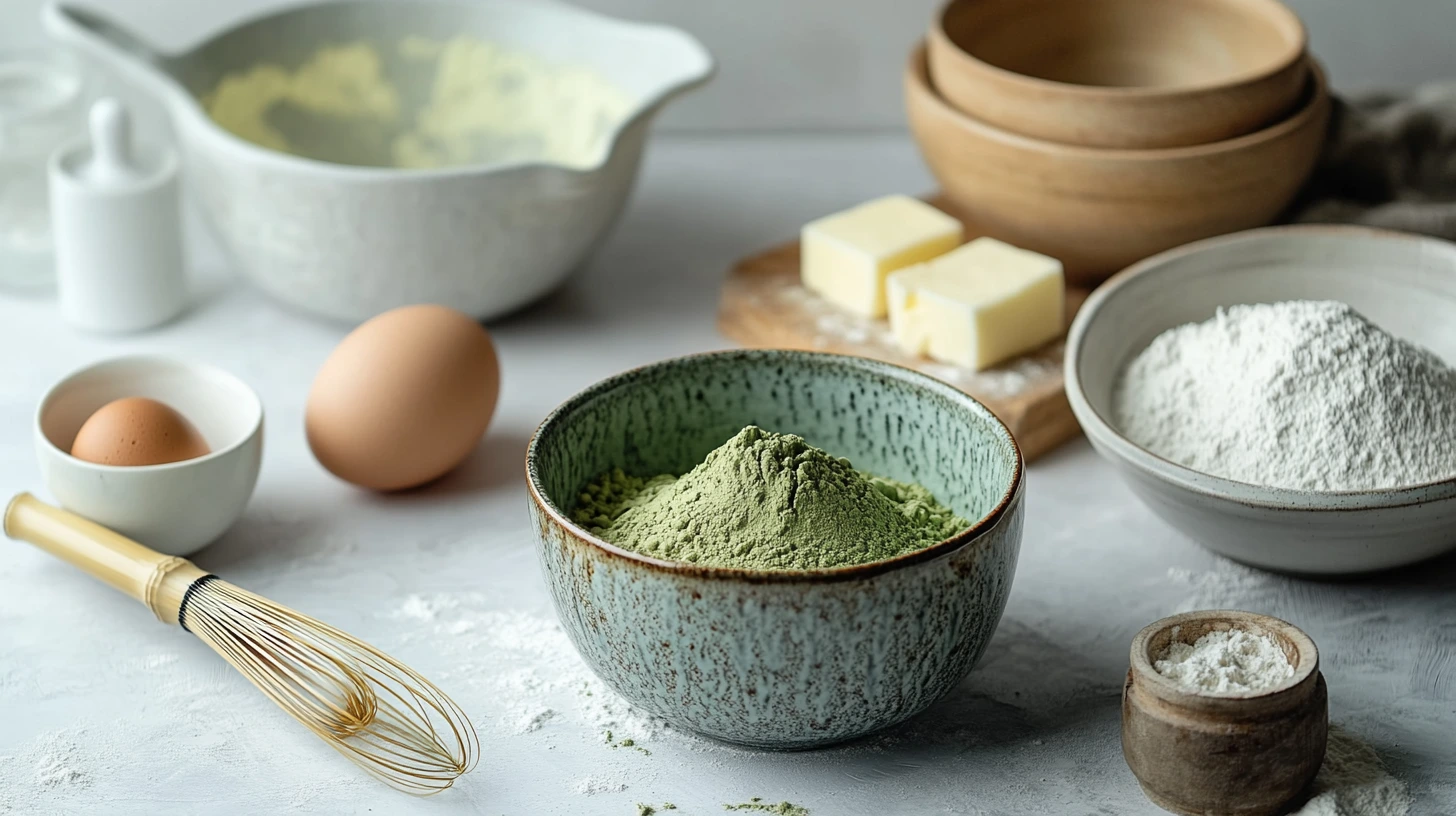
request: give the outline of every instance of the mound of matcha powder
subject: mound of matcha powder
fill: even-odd
[[[611,543],[657,558],[714,566],[769,570],[804,570],[862,564],[921,549],[949,538],[970,525],[936,500],[926,488],[856,471],[849,462],[807,444],[803,438],[749,426],[707,456],[704,462],[685,475],[631,476],[617,469],[601,475],[585,488],[572,515],[576,522]]]

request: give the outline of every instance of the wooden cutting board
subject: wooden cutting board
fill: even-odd
[[[1062,338],[1038,350],[997,367],[980,372],[905,355],[895,344],[887,322],[861,317],[835,307],[800,285],[800,247],[796,240],[739,261],[730,272],[721,293],[718,323],[721,333],[748,347],[817,350],[877,359],[916,369],[957,387],[985,404],[1009,427],[1029,462],[1081,433],[1064,391],[1062,368],[1064,345]],[[1086,297],[1088,289],[1068,288],[1066,315],[1069,322]],[[955,215],[938,199],[930,202]],[[967,238],[975,237],[975,230],[967,225]]]

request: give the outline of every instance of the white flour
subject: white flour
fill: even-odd
[[[627,785],[622,782],[593,776],[579,780],[575,787],[576,792],[585,795],[594,795],[602,793],[612,793],[627,790]]]
[[[116,653],[92,679],[98,685],[115,684],[121,677],[146,674],[139,681],[147,686],[147,701],[140,710],[130,710],[108,719],[75,720],[65,727],[37,735],[0,756],[0,814],[105,813],[125,810],[128,804],[109,798],[120,780],[125,780],[128,797],[164,796],[182,810],[207,808],[209,790],[174,791],[169,780],[157,776],[157,769],[204,765],[220,787],[260,778],[269,779],[270,805],[261,808],[267,812],[309,811],[312,801],[337,799],[376,784],[359,773],[322,776],[306,761],[320,754],[318,740],[289,719],[238,675],[199,644],[191,644],[186,659],[176,653],[125,654],[131,643],[121,642]],[[268,751],[252,752],[243,746],[247,736],[267,734]],[[92,686],[80,684],[61,690],[64,695],[83,693]]]
[[[553,620],[521,612],[492,610],[486,596],[469,593],[457,595],[409,596],[388,616],[428,625],[416,627],[414,638],[425,637],[439,650],[451,653],[453,668],[442,673],[439,680],[449,686],[459,682],[488,687],[487,704],[499,709],[497,721],[510,736],[537,732],[556,720],[570,721],[582,737],[599,742],[609,730],[617,741],[628,739],[639,744],[659,739],[672,731],[664,721],[636,709],[604,685],[584,663],[559,625]]]
[[[1180,687],[1193,692],[1219,694],[1254,692],[1274,687],[1293,676],[1294,670],[1282,649],[1273,638],[1236,629],[1224,631],[1210,631],[1191,644],[1175,640],[1154,666],[1158,673],[1175,681]]]
[[[85,739],[84,729],[74,728],[48,734],[32,746],[27,755],[16,760],[23,766],[29,765],[33,773],[33,783],[40,788],[54,788],[61,787],[72,788],[89,786],[90,780],[79,742]]]
[[[1310,800],[1291,816],[1406,816],[1412,804],[1406,785],[1388,773],[1376,752],[1355,735],[1332,724],[1324,762],[1315,780]]]
[[[1209,321],[1174,328],[1157,337],[1124,371],[1116,397],[1117,422],[1131,440],[1157,454],[1195,470],[1253,484],[1317,491],[1365,490],[1414,485],[1456,475],[1456,372],[1429,352],[1386,333],[1343,303],[1293,301],[1223,308]]]

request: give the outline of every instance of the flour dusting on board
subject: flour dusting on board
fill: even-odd
[[[884,357],[894,359],[903,357],[887,322],[863,317],[840,309],[804,287],[792,276],[765,277],[763,295],[813,317],[815,333],[813,340],[814,348],[827,349],[844,345],[867,345],[881,347]],[[1061,373],[1065,343],[1058,341],[1041,352],[1016,358],[1002,365],[979,371],[921,360],[914,364],[927,374],[981,397],[997,399],[1013,397]]]

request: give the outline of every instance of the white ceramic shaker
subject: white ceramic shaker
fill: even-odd
[[[155,326],[174,318],[186,306],[187,290],[182,250],[178,184],[178,161],[173,150],[164,148],[146,156],[132,147],[130,115],[119,101],[107,97],[96,102],[90,110],[90,142],[57,151],[49,165],[51,209],[59,299],[63,318],[80,329],[101,332],[134,332]]]

